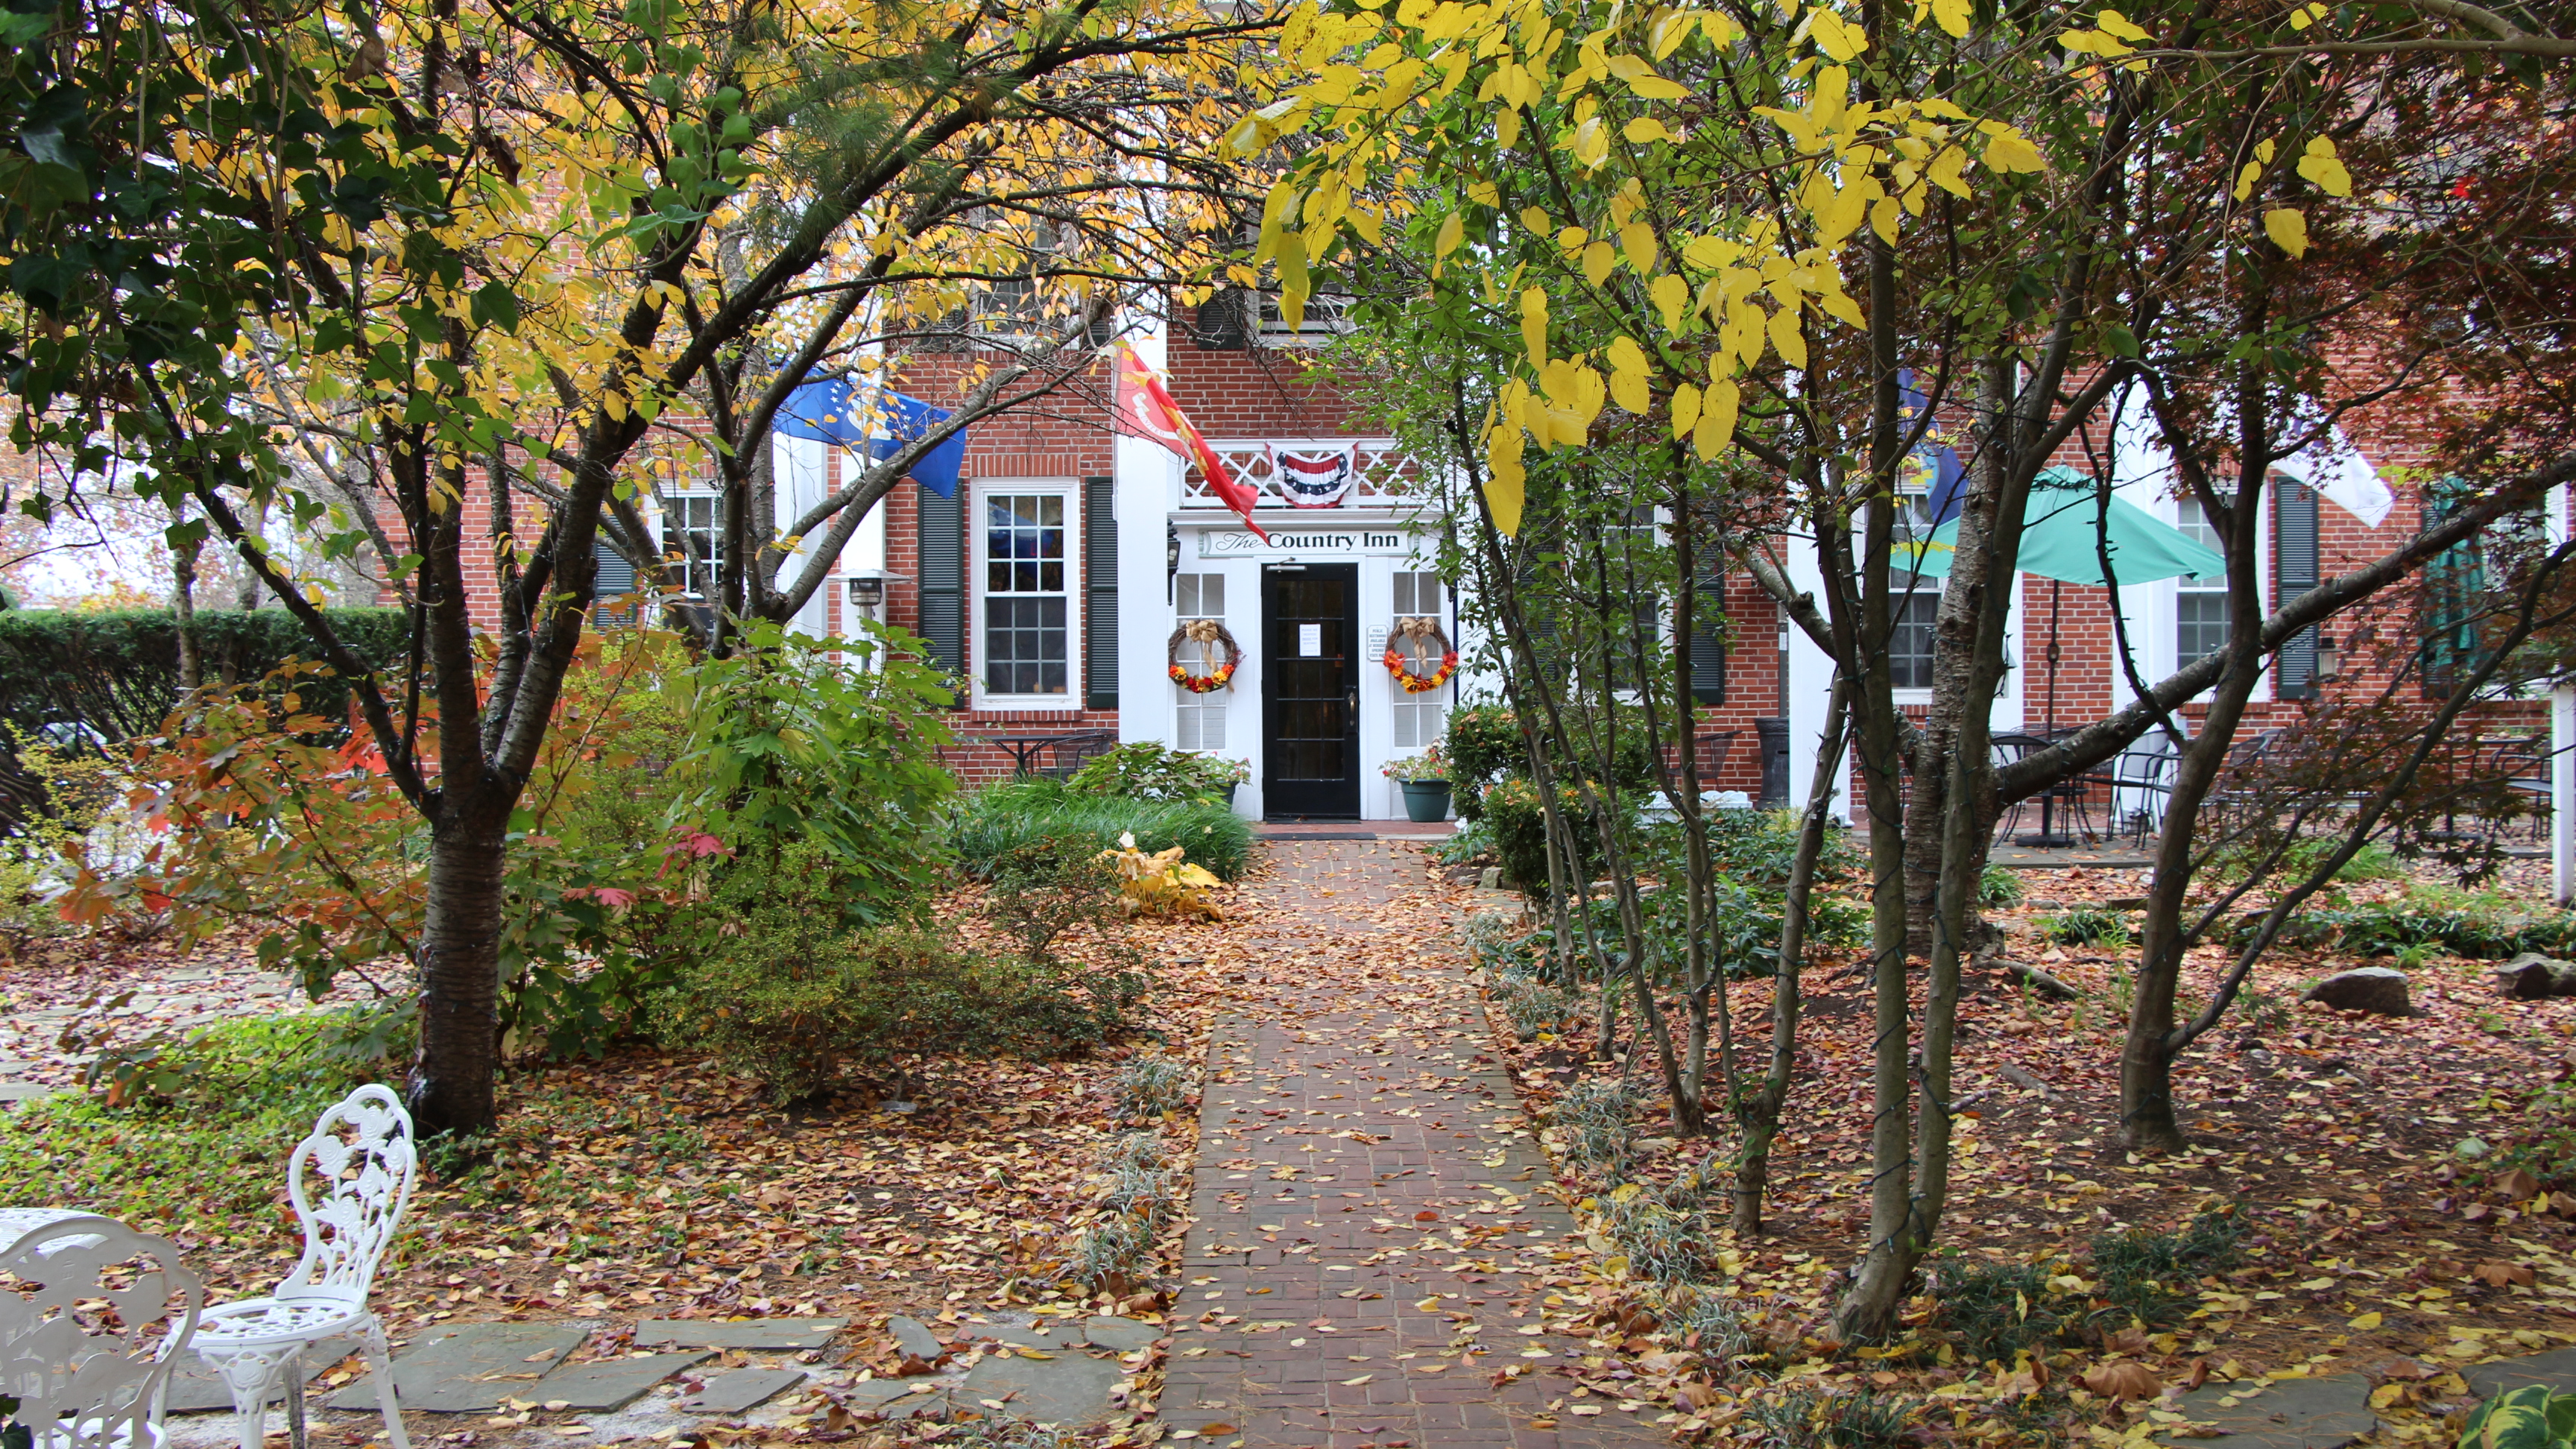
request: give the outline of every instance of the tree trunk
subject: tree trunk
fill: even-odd
[[[1761,1232],[1771,1144],[1775,1141],[1792,1078],[1801,1005],[1801,973],[1807,911],[1828,825],[1828,816],[1843,752],[1849,686],[1838,670],[1829,701],[1826,728],[1818,747],[1816,770],[1787,889],[1773,994],[1770,1060],[1763,1084],[1747,1098],[1743,1115],[1743,1145],[1737,1170],[1730,1226],[1741,1237]]]
[[[507,858],[506,841],[511,802],[495,798],[451,799],[432,831],[425,912],[419,962],[419,1048],[407,1088],[408,1106],[422,1134],[466,1137],[488,1132],[496,1120],[495,1081],[499,1053],[497,952]],[[497,783],[476,794],[490,798],[500,793]]]
[[[179,688],[183,698],[195,694],[204,684],[204,672],[193,597],[203,538],[189,534],[177,537],[172,546],[173,599]],[[173,507],[174,524],[185,526],[185,508],[183,503]]]

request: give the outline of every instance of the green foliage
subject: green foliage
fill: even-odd
[[[1769,1347],[1743,1318],[1734,1302],[1687,1284],[1670,1289],[1659,1317],[1664,1331],[1682,1346],[1691,1348],[1718,1367],[1722,1378],[1730,1369],[1737,1373],[1757,1371],[1770,1352]]]
[[[1444,865],[1462,865],[1471,863],[1494,851],[1491,827],[1482,820],[1462,821],[1451,835],[1432,844],[1428,850],[1435,860]],[[1453,786],[1453,800],[1463,800],[1463,796],[1456,794]]]
[[[1189,860],[1225,880],[1237,879],[1251,866],[1251,826],[1225,806],[1190,802],[1154,801],[1075,794],[1056,781],[1028,780],[991,785],[965,799],[956,811],[948,838],[957,860],[970,874],[988,878],[1008,854],[1030,843],[1052,841],[1087,854],[1116,847],[1122,834],[1132,834],[1139,849],[1151,854],[1179,845]]]
[[[1165,1162],[1159,1140],[1149,1131],[1123,1133],[1107,1142],[1101,1157],[1101,1175],[1105,1180],[1097,1215],[1078,1237],[1065,1273],[1089,1292],[1130,1293],[1152,1276],[1154,1238],[1172,1219],[1176,1209],[1173,1175]]]
[[[2371,956],[2393,956],[2411,946],[2433,946],[2445,954],[2478,959],[2506,959],[2528,950],[2561,956],[2576,946],[2576,913],[2536,911],[2495,897],[2419,892],[2402,901],[2338,910],[2304,912],[2283,923],[2279,944]],[[2241,921],[2235,929],[2240,935],[2252,926]]]
[[[1186,1106],[1189,1092],[1188,1071],[1180,1062],[1160,1056],[1137,1056],[1122,1066],[1114,1082],[1114,1111],[1119,1120],[1158,1117]]]
[[[1546,854],[1546,822],[1537,788],[1523,776],[1510,776],[1485,791],[1482,822],[1491,830],[1497,855],[1504,869],[1526,894],[1543,899],[1550,885]],[[1587,879],[1599,871],[1603,857],[1598,829],[1580,791],[1571,783],[1558,784],[1559,809],[1573,838],[1577,857],[1569,866]],[[1613,798],[1613,808],[1627,809],[1625,800]]]
[[[2576,1442],[2576,1394],[2555,1393],[2545,1385],[2530,1384],[2508,1390],[2478,1405],[2469,1415],[2457,1441],[2458,1449],[2565,1449]]]
[[[159,1233],[182,1229],[240,1242],[265,1240],[276,1224],[274,1200],[288,1151],[323,1109],[365,1081],[378,1080],[408,1048],[399,1017],[379,1008],[224,1021],[179,1038],[132,1044],[93,1074],[97,1092],[57,1094],[0,1114],[0,1201],[75,1204]]]
[[[2121,913],[2090,907],[2079,907],[2045,919],[2039,924],[2046,939],[2061,945],[2104,945],[2116,950],[2125,947],[2132,938],[2127,917]]]
[[[1149,800],[1223,803],[1228,787],[1242,779],[1238,763],[1214,756],[1174,750],[1152,740],[1125,742],[1085,762],[1067,782],[1074,793],[1095,796],[1115,796]]]
[[[2063,1264],[1979,1264],[1941,1274],[1935,1288],[1940,1323],[1957,1337],[1967,1359],[2010,1363],[2023,1352],[2044,1353],[2085,1336],[2136,1325],[2158,1330],[2181,1321],[2196,1302],[2197,1280],[2237,1264],[2243,1224],[2232,1212],[2205,1212],[2174,1234],[2143,1228],[2095,1237],[2090,1246],[2094,1282],[2083,1291],[2061,1286],[2070,1276]]]
[[[2022,1352],[2052,1348],[2075,1329],[2081,1308],[2048,1284],[2052,1274],[2046,1265],[2022,1263],[1981,1263],[1940,1273],[1935,1291],[1940,1323],[1958,1338],[1963,1356],[1972,1362],[1994,1361],[2009,1364]]]
[[[2375,840],[2366,842],[2331,878],[2335,881],[2349,883],[2401,879],[2407,874],[2405,863],[2389,844]],[[2305,837],[2290,843],[2272,873],[2277,880],[2292,881],[2303,880],[2341,847],[2341,839],[2329,837]],[[2209,874],[2218,879],[2239,880],[2258,863],[2257,845],[2243,841],[2230,849],[2222,849],[2209,864]]]
[[[720,877],[715,895],[696,916],[699,965],[684,984],[662,989],[657,1017],[667,1043],[712,1049],[729,1068],[759,1079],[780,1104],[814,1100],[833,1086],[845,1065],[876,1066],[933,1054],[1062,1050],[1118,1031],[1142,994],[1144,977],[1121,967],[1096,968],[1045,956],[996,959],[967,955],[916,923],[869,922],[846,863],[820,841],[795,843],[760,861],[740,860]]]
[[[2560,1190],[2576,1187],[2576,1081],[2546,1081],[2531,1090],[2520,1119],[2499,1140],[2496,1162],[2501,1169],[2520,1168],[2529,1172],[2546,1188]]]
[[[1759,1449],[1897,1449],[1910,1443],[1907,1406],[1900,1401],[1880,1398],[1866,1390],[1850,1392],[1800,1389],[1755,1400],[1746,1415],[1759,1428]]]
[[[1709,844],[1718,870],[1775,892],[1784,890],[1791,878],[1802,824],[1799,811],[1784,809],[1763,810],[1716,810],[1708,814]],[[1849,878],[1859,859],[1849,830],[1827,829],[1816,873],[1820,883]]]
[[[1611,1183],[1624,1183],[1636,1157],[1636,1138],[1632,1115],[1639,1101],[1633,1089],[1623,1082],[1587,1078],[1569,1085],[1553,1107],[1548,1122],[1560,1134],[1559,1150],[1577,1166],[1598,1172]]]
[[[2196,1302],[2197,1279],[2232,1268],[2239,1261],[2243,1222],[2231,1212],[2203,1212],[2176,1234],[2141,1227],[2095,1237],[2091,1244],[2092,1267],[2097,1278],[2096,1296],[2108,1305],[2092,1314],[2095,1322],[2112,1330],[2134,1323],[2154,1330],[2169,1327],[2187,1317]]]
[[[805,640],[766,624],[746,628],[746,650],[700,664],[683,773],[690,785],[675,814],[738,853],[759,858],[785,842],[813,841],[829,852],[848,895],[844,904],[863,921],[887,920],[911,906],[935,881],[945,845],[933,825],[954,790],[954,777],[939,763],[938,748],[954,740],[946,716],[955,699],[940,672],[916,661],[927,654],[900,632],[871,628],[878,667],[860,672],[830,657],[853,642]]]
[[[1504,774],[1526,774],[1526,757],[1518,721],[1510,709],[1497,703],[1458,707],[1449,714],[1444,745],[1453,772],[1452,779],[1461,818],[1471,822],[1480,818],[1482,790]]]
[[[34,732],[47,725],[78,725],[111,743],[154,733],[179,695],[177,622],[170,610],[138,609],[94,611],[0,610],[0,718]],[[252,610],[202,610],[193,616],[206,682],[247,683],[261,680],[290,658],[314,659],[317,651],[303,623],[281,607]],[[321,613],[352,651],[390,676],[398,675],[408,657],[412,620],[399,608],[329,608]],[[345,719],[352,688],[347,679],[310,679],[303,684],[308,710],[336,721]]]
[[[1981,874],[1979,889],[1979,904],[1989,908],[2007,908],[2019,905],[2027,896],[2019,873],[2006,867],[1989,865]]]

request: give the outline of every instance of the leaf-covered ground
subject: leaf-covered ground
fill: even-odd
[[[1723,1244],[1711,1279],[1772,1338],[1784,1379],[1903,1398],[1921,1433],[1978,1440],[2129,1431],[2151,1421],[2083,1386],[2108,1361],[2141,1365],[2157,1388],[2294,1373],[2370,1372],[2399,1434],[2429,1435],[2462,1394],[2456,1368],[2576,1340],[2576,1267],[2567,1219],[2507,1198],[2492,1172],[2457,1155],[2462,1139],[2510,1143],[2531,1090],[2565,1072],[2576,1002],[2503,1000],[2480,963],[2432,958],[2414,970],[2419,1017],[2375,1019],[2297,1005],[2230,1021],[2188,1055],[2178,1080],[2196,1146],[2174,1160],[2138,1160],[2121,1148],[2115,1117],[2117,952],[2047,944],[2035,924],[2056,910],[2138,894],[2134,871],[2030,873],[2035,901],[1996,915],[2012,933],[2004,958],[2038,964],[2089,993],[2073,1004],[2034,998],[2002,972],[1974,981],[1964,1008],[1958,1087],[1970,1119],[1943,1229],[1944,1265],[2038,1260],[2081,1278],[2093,1237],[2133,1227],[2173,1228],[2216,1206],[2246,1222],[2244,1266],[2190,1286],[2190,1315],[2163,1332],[2100,1335],[2019,1369],[1940,1360],[1952,1324],[1917,1299],[1902,1343],[1866,1355],[1832,1342],[1829,1308],[1863,1233],[1866,985],[1838,958],[1810,964],[1814,997],[1766,1237]],[[1149,1035],[1068,1062],[942,1062],[915,1083],[863,1082],[820,1110],[784,1113],[700,1057],[652,1049],[514,1074],[495,1159],[484,1171],[435,1177],[378,1295],[399,1333],[444,1318],[589,1317],[603,1325],[584,1357],[622,1349],[621,1326],[641,1317],[841,1314],[857,1325],[836,1351],[890,1369],[881,1323],[894,1312],[956,1321],[1033,1303],[1097,1200],[1094,1166],[1124,1059],[1143,1051],[1197,1063],[1215,1015],[1260,1008],[1253,943],[1274,957],[1306,927],[1260,903],[1258,879],[1220,894],[1228,920],[1133,928],[1164,980]],[[1533,1311],[1588,1325],[1596,1344],[1581,1370],[1617,1393],[1653,1396],[1683,1434],[1750,1437],[1763,1387],[1749,1374],[1713,1374],[1662,1326],[1633,1314],[1643,1287],[1604,1270],[1596,1248]],[[178,1232],[216,1292],[255,1291],[289,1263],[296,1245],[275,1184],[284,1138],[239,1153],[240,1183],[171,1185],[166,1216],[124,1215]],[[67,941],[0,968],[11,1022],[212,965],[253,980],[220,945],[185,963],[154,947]],[[1618,1068],[1579,1060],[1570,1041],[1516,1043],[1505,1030],[1483,1047],[1510,1062],[1535,1118],[1577,1077]],[[1421,897],[1383,909],[1389,959],[1450,950],[1440,928],[1465,900],[1425,863]],[[2350,958],[2283,949],[2261,964],[2256,983],[2276,1003]],[[65,1069],[35,1031],[19,1032],[11,1076],[62,1081]],[[1749,1056],[1764,1046],[1766,984],[1733,987]],[[1159,1123],[1173,1161],[1187,1162],[1197,1125],[1188,1105]],[[779,1433],[845,1437],[821,1409]],[[225,1193],[268,1209],[212,1213],[190,1205]],[[2212,950],[2194,958],[2195,991],[2220,964]],[[1640,1137],[1668,1136],[1649,1108]],[[2403,886],[2354,886],[2361,901]]]

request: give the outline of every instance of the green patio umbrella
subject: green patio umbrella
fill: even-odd
[[[2018,570],[2054,580],[2095,586],[2105,584],[2097,542],[2106,534],[2115,575],[2123,586],[2185,575],[2208,578],[2225,573],[2224,558],[2177,529],[2115,496],[2108,501],[2107,515],[2101,512],[2094,481],[2066,468],[2050,468],[2036,477],[2026,505]],[[1910,565],[1916,574],[1945,578],[1955,549],[1958,519],[1942,524],[1922,545],[1898,545],[1898,565],[1907,566],[1907,554],[1919,548],[1921,557]]]
[[[2045,728],[2053,730],[2058,662],[2058,588],[2064,582],[2098,586],[2107,583],[2100,562],[2106,539],[2114,574],[2123,586],[2186,575],[2209,579],[2225,575],[2225,558],[2166,523],[2115,496],[2103,504],[2093,480],[2063,467],[2046,469],[2035,478],[2026,505],[2017,570],[2052,579],[2051,619],[2047,652],[2048,684]],[[1896,545],[1897,564],[1925,577],[1946,577],[1955,549],[1959,520],[1953,519],[1937,528],[1924,543]]]

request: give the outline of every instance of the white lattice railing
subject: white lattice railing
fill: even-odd
[[[1357,440],[1357,476],[1352,487],[1337,506],[1343,508],[1417,504],[1425,497],[1417,467],[1392,439]],[[1339,448],[1353,441],[1346,439],[1209,439],[1209,443],[1238,481],[1254,489],[1263,507],[1289,505],[1273,471],[1271,449],[1293,452]],[[1185,471],[1183,507],[1225,507],[1208,487],[1202,471],[1195,463]]]

